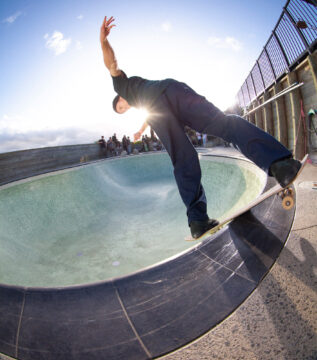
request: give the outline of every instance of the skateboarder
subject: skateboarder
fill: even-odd
[[[211,228],[218,224],[217,220],[209,218],[207,214],[207,204],[204,190],[201,181],[201,172],[198,155],[184,131],[186,125],[200,133],[213,135],[219,137],[232,144],[241,152],[258,166],[272,176],[284,187],[289,184],[296,175],[301,165],[299,161],[293,159],[291,153],[273,137],[237,115],[226,115],[187,85],[174,79],[156,80],[147,80],[137,76],[129,77],[119,68],[114,52],[108,40],[111,29],[115,26],[113,17],[105,18],[100,29],[100,38],[104,62],[112,77],[114,89],[118,94],[113,101],[113,109],[120,114],[124,114],[130,107],[147,108],[149,115],[146,121],[135,135],[135,141],[139,139],[148,125],[152,127],[165,147],[171,159],[174,169],[174,174],[181,197],[187,209],[188,222],[193,237],[197,238]]]

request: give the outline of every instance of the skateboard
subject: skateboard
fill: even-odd
[[[279,184],[274,186],[265,192],[245,206],[238,210],[234,213],[226,218],[216,226],[210,229],[198,238],[193,238],[190,236],[185,238],[186,241],[201,241],[213,234],[214,234],[225,226],[234,219],[239,216],[251,209],[255,206],[259,204],[271,196],[278,194],[282,201],[282,205],[285,210],[290,210],[294,205],[294,197],[292,185],[302,171],[306,163],[308,158],[308,154],[301,160],[301,167],[298,172],[296,176],[288,186],[284,188]]]

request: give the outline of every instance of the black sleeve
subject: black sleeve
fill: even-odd
[[[115,92],[124,98],[126,98],[127,95],[128,79],[125,73],[121,70],[121,74],[119,76],[113,77],[112,75],[113,85]]]

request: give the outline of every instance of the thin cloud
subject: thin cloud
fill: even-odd
[[[71,38],[66,39],[62,33],[58,31],[54,31],[54,32],[50,37],[48,33],[43,36],[46,41],[45,47],[54,52],[56,56],[66,52],[66,51],[71,43]]]
[[[27,117],[21,114],[11,114],[13,115],[4,114],[0,119],[0,153],[35,148],[55,146],[75,144],[82,144],[93,143],[100,138],[100,129],[89,130],[85,127],[76,126],[76,127],[55,128],[50,129],[46,128],[39,129],[37,122],[30,123]]]
[[[21,127],[25,124],[25,119],[23,116],[19,115],[12,115],[10,116],[6,114],[4,114],[0,120],[0,134],[5,133],[11,133],[14,131],[20,131]]]
[[[22,15],[22,13],[23,12],[19,11],[14,14],[10,16],[2,21],[3,23],[7,23],[11,24],[15,22],[18,17]]]
[[[77,17],[78,20],[82,20],[84,16],[81,14],[78,16]]]
[[[170,22],[168,21],[165,22],[161,24],[161,29],[165,32],[170,32],[172,28],[172,26]]]
[[[0,133],[0,153],[8,152],[27,149],[66,145],[79,144],[91,144],[97,141],[100,137],[100,131],[87,131],[87,129],[77,128],[66,128],[66,129],[34,131],[11,132],[5,131]]]
[[[233,50],[237,52],[241,50],[242,48],[242,43],[238,40],[233,37],[226,36],[228,37],[223,38],[212,36],[210,37],[209,37],[207,41],[208,45],[216,47],[216,48],[229,49]]]
[[[76,41],[76,49],[78,50],[82,50],[83,47],[80,41]]]

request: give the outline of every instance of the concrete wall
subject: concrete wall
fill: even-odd
[[[0,154],[0,185],[13,181],[40,174],[69,167],[78,165],[85,162],[101,159],[106,156],[102,153],[98,144],[88,144],[86,145],[75,145],[55,147],[18,151]]]
[[[263,106],[256,111],[251,113],[246,113],[245,118],[259,127],[263,129],[275,137],[289,149],[294,153],[295,157],[300,159],[308,152],[313,152],[317,151],[317,137],[315,133],[309,131],[309,120],[308,113],[310,109],[317,109],[317,50],[301,62],[294,70],[283,77],[275,84],[270,87],[266,92],[253,101],[248,108],[248,112],[262,104],[284,89],[296,82],[300,83],[303,82],[302,86]],[[317,121],[317,114],[313,118],[316,127]],[[302,111],[305,116],[301,117]]]

